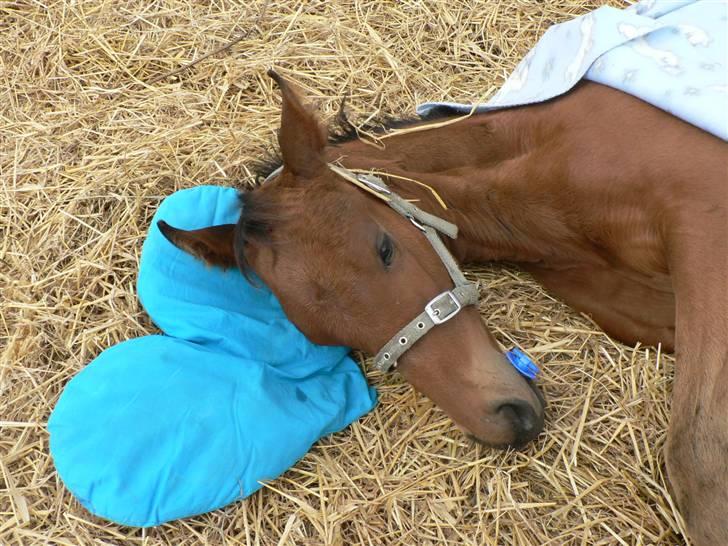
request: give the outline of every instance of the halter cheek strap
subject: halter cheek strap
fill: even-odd
[[[345,168],[332,164],[327,164],[330,169],[344,179],[385,202],[394,210],[407,219],[425,235],[447,270],[454,284],[453,288],[438,295],[427,304],[424,310],[395,334],[376,355],[374,360],[376,369],[385,372],[396,366],[399,358],[431,329],[453,318],[466,306],[478,304],[478,285],[466,279],[451,254],[441,240],[438,233],[442,233],[453,239],[457,237],[458,230],[457,226],[441,218],[423,211],[416,206],[390,190],[382,179],[371,174],[357,174]],[[514,348],[506,353],[507,359],[521,374],[530,379],[534,379],[540,370],[521,349]],[[283,168],[282,166],[272,172],[263,182],[264,184],[279,175]]]
[[[382,179],[371,174],[357,174],[338,165],[328,164],[330,169],[344,179],[385,202],[394,210],[407,219],[425,235],[447,270],[454,284],[453,288],[436,296],[426,305],[424,310],[395,334],[376,355],[374,360],[376,369],[386,372],[397,365],[397,360],[420,339],[433,328],[448,321],[459,313],[463,307],[478,304],[478,284],[466,279],[453,257],[437,234],[441,233],[453,239],[457,237],[458,230],[457,226],[439,217],[424,211],[390,190]],[[279,175],[284,167],[280,166],[263,181],[266,183]]]
[[[442,233],[453,239],[457,237],[458,227],[443,219],[422,210],[390,190],[381,178],[368,174],[357,174],[339,166],[330,164],[329,168],[343,178],[386,202],[391,208],[407,219],[425,235],[447,270],[454,284],[454,288],[438,295],[428,303],[423,311],[407,324],[389,340],[374,358],[375,366],[379,371],[387,371],[397,364],[398,359],[421,338],[433,328],[449,320],[458,314],[465,306],[478,304],[478,284],[466,279],[452,256],[437,233]]]

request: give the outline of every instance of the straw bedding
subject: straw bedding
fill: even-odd
[[[49,456],[45,422],[64,384],[106,346],[155,331],[136,299],[134,285],[141,245],[152,214],[161,199],[177,189],[203,184],[252,185],[252,165],[273,145],[280,100],[264,70],[273,65],[297,82],[329,120],[346,94],[352,121],[361,125],[384,114],[409,116],[417,103],[432,99],[471,101],[489,96],[547,27],[599,6],[597,0],[384,2],[380,1],[287,2],[62,0],[45,4],[23,0],[0,5],[0,544],[231,545],[441,545],[683,544],[682,524],[667,491],[663,452],[674,358],[650,347],[626,347],[607,338],[594,324],[546,294],[527,275],[504,267],[470,269],[484,284],[481,313],[501,342],[521,345],[542,363],[542,386],[549,400],[547,430],[527,451],[502,453],[471,444],[444,414],[395,376],[367,373],[382,395],[380,407],[352,427],[323,441],[290,471],[250,498],[217,512],[145,531],[117,526],[91,516],[62,488]],[[167,75],[201,57],[193,67]]]

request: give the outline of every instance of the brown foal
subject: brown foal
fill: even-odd
[[[313,112],[303,104],[289,84],[273,73],[282,90],[283,102],[279,140],[284,170],[274,180],[244,195],[239,224],[184,232],[162,223],[164,234],[175,244],[212,264],[253,270],[274,291],[291,321],[314,342],[349,346],[374,354],[435,295],[452,287],[448,274],[427,240],[411,224],[375,198],[345,182],[327,167],[330,162],[378,173],[395,192],[459,226],[460,236],[447,244],[461,263],[505,260],[520,264],[562,300],[593,317],[607,333],[629,344],[639,341],[678,351],[667,453],[668,474],[692,539],[699,545],[728,545],[728,291],[725,274],[728,264],[728,147],[723,141],[622,92],[592,83],[582,83],[567,95],[541,104],[476,115],[448,124],[426,120],[412,125],[411,130],[383,138],[379,147],[356,139],[331,144]],[[474,307],[470,307],[423,337],[400,359],[398,371],[418,390],[430,397],[473,437],[491,446],[521,445],[541,433],[544,410],[541,395],[506,362]],[[448,205],[444,211],[430,191],[406,179],[427,182]]]

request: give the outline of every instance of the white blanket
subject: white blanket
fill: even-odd
[[[521,62],[502,87],[488,102],[474,107],[476,112],[541,102],[565,93],[583,78],[619,89],[654,105],[727,141],[728,138],[728,0],[644,0],[623,10],[606,6],[570,21],[551,27]],[[444,102],[432,102],[420,105],[416,110],[422,116],[435,107],[447,106],[465,114],[473,109],[473,105]]]

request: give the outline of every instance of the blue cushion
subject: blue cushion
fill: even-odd
[[[122,524],[145,527],[214,510],[249,495],[293,465],[320,437],[340,430],[373,408],[377,397],[344,347],[320,347],[309,342],[286,318],[275,296],[258,280],[253,286],[237,271],[209,267],[168,243],[155,224],[160,219],[185,230],[236,221],[241,207],[235,189],[207,186],[176,192],[160,205],[143,248],[138,281],[138,295],[147,312],[166,335],[154,335],[126,341],[103,352],[67,384],[48,422],[51,453],[61,479],[82,504],[94,514]]]

